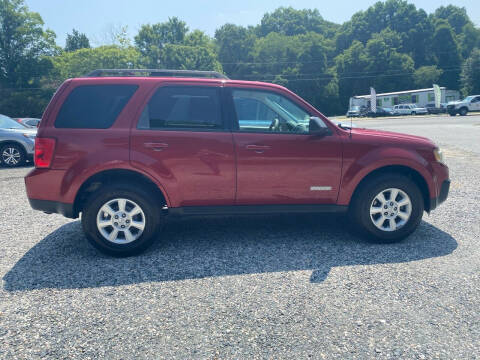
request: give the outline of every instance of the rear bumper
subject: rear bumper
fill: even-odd
[[[442,184],[440,190],[439,196],[435,198],[432,198],[430,202],[430,210],[433,210],[446,200],[448,196],[451,181],[449,180],[445,180]]]
[[[73,204],[63,203],[54,201],[46,200],[30,199],[29,197],[29,202],[32,208],[36,210],[42,211],[49,214],[54,213],[62,214],[64,216],[68,218],[72,218],[73,219],[78,217],[78,214],[74,214],[74,208]]]

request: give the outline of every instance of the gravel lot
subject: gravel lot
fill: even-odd
[[[175,221],[169,224],[159,242],[145,254],[133,258],[115,259],[102,256],[88,245],[82,233],[80,223],[55,215],[47,215],[31,210],[24,191],[23,177],[30,169],[0,170],[0,279],[0,358],[136,359],[141,358],[170,359],[304,359],[362,359],[381,358],[416,359],[474,359],[480,356],[480,116],[450,118],[445,117],[355,121],[364,126],[429,136],[443,146],[451,171],[452,185],[449,200],[424,220],[417,232],[400,244],[382,246],[365,243],[345,231],[346,218],[307,216],[272,216]]]

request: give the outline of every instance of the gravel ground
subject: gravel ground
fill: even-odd
[[[363,125],[429,136],[440,143],[445,150],[453,182],[449,200],[424,220],[417,232],[402,243],[383,246],[364,243],[344,230],[347,219],[341,217],[295,216],[273,216],[173,221],[165,229],[162,240],[141,256],[124,259],[108,258],[93,250],[84,239],[79,222],[30,210],[25,194],[22,178],[30,169],[0,170],[0,279],[0,358],[15,359],[93,359],[97,358],[120,359],[154,358],[159,359],[324,359],[474,359],[480,357],[480,192],[480,117],[469,116],[468,120],[443,118],[410,120],[393,120],[358,122]]]

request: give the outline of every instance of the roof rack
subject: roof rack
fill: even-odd
[[[89,73],[84,77],[115,77],[119,76],[132,77],[197,77],[208,78],[229,79],[225,75],[215,71],[180,70],[158,69],[98,69]]]

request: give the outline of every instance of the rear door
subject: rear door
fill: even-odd
[[[137,124],[132,130],[131,139],[131,164],[150,174],[163,186],[172,207],[214,205],[233,205],[235,196],[235,161],[232,134],[227,128],[222,113],[220,88],[218,84],[196,82],[189,85],[166,84],[158,88],[144,107]]]

